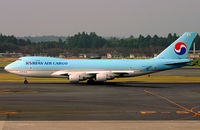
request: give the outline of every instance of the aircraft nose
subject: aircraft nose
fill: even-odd
[[[6,66],[5,65],[4,70],[6,70],[8,72],[9,72],[10,66],[10,64]]]

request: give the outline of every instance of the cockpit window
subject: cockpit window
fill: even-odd
[[[22,61],[22,59],[20,58],[18,58],[17,61]]]

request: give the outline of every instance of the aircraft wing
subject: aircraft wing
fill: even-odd
[[[69,73],[66,71],[57,71],[51,74],[53,76],[65,77],[69,77]]]
[[[127,74],[134,73],[134,71],[89,71],[85,73],[91,75],[102,73],[107,73],[120,74]]]
[[[53,76],[66,77],[70,77],[68,76],[74,73],[78,74],[79,73],[83,74],[84,73],[87,75],[95,76],[96,74],[105,73],[110,73],[116,75],[132,74],[135,72],[133,71],[95,71],[81,72],[72,72],[64,71],[60,70],[62,71],[58,71],[51,74]]]

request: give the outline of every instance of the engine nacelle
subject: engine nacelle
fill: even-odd
[[[101,82],[108,80],[114,79],[115,77],[113,73],[109,72],[102,72],[104,73],[100,73],[96,75],[96,81]]]
[[[69,76],[69,78],[70,82],[74,83],[85,80],[89,77],[84,73],[76,72],[78,73],[71,73]]]

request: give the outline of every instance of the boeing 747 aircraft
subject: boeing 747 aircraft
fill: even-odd
[[[195,37],[196,37],[196,32],[186,32],[179,38],[161,53],[156,57],[152,59],[95,59],[88,59],[84,60],[80,59],[66,59],[46,57],[40,57],[36,56],[32,57],[21,57],[16,61],[6,66],[5,70],[11,73],[19,75],[24,77],[24,83],[27,84],[28,82],[26,77],[47,77],[51,78],[54,77],[59,78],[57,77],[65,78],[69,79],[70,82],[75,83],[86,80],[89,83],[96,81],[99,82],[99,81],[103,82],[109,80],[120,77],[131,77],[144,75],[161,71],[182,67],[188,65],[192,59],[186,59],[187,55]]]

